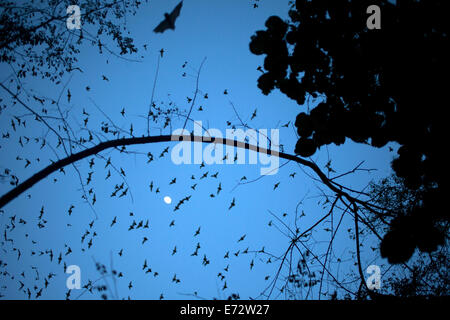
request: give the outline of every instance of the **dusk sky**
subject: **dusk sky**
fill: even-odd
[[[108,285],[108,299],[159,299],[161,294],[167,299],[203,298],[225,299],[235,292],[243,299],[253,298],[266,299],[280,265],[282,256],[290,242],[287,227],[304,231],[326,214],[329,207],[322,193],[329,194],[312,171],[295,163],[280,159],[278,173],[262,176],[259,170],[267,165],[248,163],[248,151],[245,164],[207,165],[201,169],[199,164],[174,164],[170,156],[176,141],[128,147],[129,154],[110,149],[76,163],[85,185],[90,172],[92,180],[85,188],[91,204],[94,193],[96,201],[92,208],[82,198],[83,193],[78,174],[71,165],[45,179],[4,207],[0,215],[0,232],[14,239],[14,244],[3,242],[0,259],[8,264],[0,269],[10,274],[1,278],[0,294],[6,299],[27,299],[26,288],[31,290],[33,300],[50,272],[55,274],[42,294],[42,299],[65,299],[67,290],[63,264],[80,266],[82,287],[90,281]],[[88,116],[88,127],[101,133],[102,122],[114,124],[128,133],[133,125],[133,136],[147,135],[147,115],[156,76],[153,101],[161,109],[177,107],[182,115],[187,113],[195,93],[197,77],[199,91],[190,117],[207,128],[218,129],[224,136],[228,127],[242,128],[243,123],[254,129],[279,129],[279,141],[285,153],[293,154],[297,137],[294,123],[297,114],[314,106],[321,100],[310,98],[302,107],[276,90],[265,97],[256,85],[264,57],[252,54],[249,49],[250,38],[273,14],[287,20],[288,1],[212,0],[185,0],[174,29],[157,34],[152,31],[179,2],[175,0],[156,0],[143,4],[136,15],[117,20],[118,24],[126,23],[138,50],[137,54],[120,56],[87,44],[82,46],[77,65],[83,72],[76,70],[66,74],[59,85],[38,78],[26,77],[21,85],[33,95],[61,100],[61,105],[75,134],[87,137],[84,122]],[[12,115],[28,113],[19,103],[0,113],[1,134],[9,133],[11,138],[0,140],[0,172],[10,168],[22,181],[57,159],[54,150],[61,158],[62,152],[47,146],[41,149],[42,140],[35,142],[34,138],[45,137],[54,148],[57,141],[49,130],[28,115],[26,128],[21,127],[14,131],[11,127]],[[354,168],[363,161],[361,168],[377,170],[357,171],[338,180],[348,187],[363,191],[369,184],[391,174],[390,163],[397,149],[391,144],[379,149],[347,141],[344,145],[323,147],[312,158],[324,172],[330,159],[331,176],[337,176]],[[329,267],[343,283],[354,279],[357,272],[350,254],[356,250],[347,230],[354,227],[352,216],[345,215],[333,244]],[[325,252],[331,235],[327,229],[336,227],[341,216],[338,210],[336,215],[327,219],[314,230],[307,242],[320,259]],[[387,262],[369,247],[378,245],[372,238],[363,239],[363,266],[382,265]],[[185,117],[173,115],[169,126],[163,128],[163,122],[150,124],[150,135],[170,134],[184,125]],[[293,298],[288,291],[279,292],[290,267],[284,263],[270,299]],[[11,89],[16,85],[10,81],[13,70],[8,64],[0,64],[0,81]],[[70,294],[70,299],[99,299],[102,293],[73,289]],[[123,277],[103,277],[96,269],[95,261],[121,273]],[[50,114],[57,114],[50,102],[44,106],[23,94],[22,100],[37,110],[47,108]],[[316,286],[312,291],[302,290],[291,292],[297,298],[319,298]],[[124,197],[111,197],[115,186],[123,182],[129,188]],[[336,285],[326,273],[322,293],[332,294]],[[128,230],[133,221],[148,223],[148,228]],[[43,229],[37,226],[42,206],[47,223]],[[12,104],[12,97],[0,88],[0,96],[4,103]],[[0,194],[10,190],[9,180],[2,179],[0,185]],[[24,148],[19,145],[19,137],[32,138]],[[309,267],[318,274],[322,269],[318,262]],[[110,156],[117,171],[104,165]],[[175,207],[180,200],[190,196],[176,212]],[[291,267],[296,268],[299,254],[292,258]],[[105,43],[112,52],[118,52],[113,43]],[[186,130],[193,131],[193,122],[188,120]],[[147,152],[152,152],[154,160],[148,164]],[[10,229],[12,216],[15,216],[15,229]],[[193,256],[197,243],[201,243],[197,256]],[[164,197],[171,197],[171,204],[164,203]],[[49,249],[54,253],[53,262],[49,257]],[[159,157],[167,146],[169,152]],[[68,89],[71,93],[70,103],[67,98]],[[88,162],[95,158],[92,169]],[[112,177],[105,180],[109,169]],[[21,217],[27,224],[17,223]],[[209,263],[202,265],[205,255]],[[26,168],[26,158],[32,162]],[[90,233],[81,241],[87,229]],[[121,167],[126,175],[120,176]],[[235,206],[229,209],[234,198]],[[360,284],[355,281],[353,290]],[[62,262],[57,261],[61,252]],[[173,282],[174,275],[180,282]],[[217,194],[219,183],[222,190]]]

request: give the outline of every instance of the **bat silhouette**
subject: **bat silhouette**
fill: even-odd
[[[182,4],[182,0],[173,10],[170,14],[168,13],[164,14],[165,18],[153,31],[156,33],[162,33],[168,29],[176,30],[175,29],[175,21],[179,15],[181,10]]]

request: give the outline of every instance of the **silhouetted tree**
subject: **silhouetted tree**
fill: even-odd
[[[303,157],[312,156],[318,148],[333,143],[340,146],[348,139],[380,148],[393,141],[399,144],[398,157],[392,161],[392,167],[405,186],[417,193],[417,201],[406,209],[394,212],[389,228],[381,243],[381,254],[392,263],[406,262],[413,254],[416,248],[423,252],[434,252],[445,240],[445,234],[438,224],[443,221],[448,222],[445,196],[448,190],[448,183],[446,179],[447,161],[445,154],[447,118],[443,115],[446,98],[446,80],[449,70],[449,59],[447,12],[444,8],[445,1],[346,1],[327,0],[317,1],[297,0],[289,12],[290,20],[284,21],[274,15],[266,20],[266,30],[257,31],[250,43],[251,52],[258,55],[266,55],[264,62],[265,72],[258,78],[258,87],[266,95],[276,88],[300,105],[304,104],[306,97],[323,97],[323,101],[309,111],[298,113],[295,123],[299,137],[294,152]],[[381,10],[381,29],[368,29],[366,25],[368,6],[376,4]]]
[[[430,7],[414,9],[418,4],[395,6],[386,2],[379,2],[383,15],[382,30],[365,30],[366,1],[358,4],[335,1],[299,1],[290,13],[291,21],[285,22],[274,16],[266,21],[267,30],[257,32],[250,45],[252,52],[267,55],[264,66],[266,71],[258,81],[264,95],[277,88],[302,105],[309,95],[327,99],[310,111],[299,114],[295,123],[300,137],[294,155],[282,152],[274,155],[310,169],[327,190],[322,192],[320,207],[314,214],[320,215],[311,226],[291,228],[274,214],[268,226],[276,226],[290,241],[284,254],[276,255],[263,249],[227,252],[225,256],[253,253],[258,259],[251,260],[250,271],[257,262],[280,264],[274,277],[266,276],[267,288],[260,296],[271,298],[275,290],[289,298],[312,297],[313,288],[320,296],[342,297],[341,292],[329,293],[322,284],[328,282],[352,298],[377,298],[378,294],[366,290],[360,254],[360,237],[368,230],[380,238],[377,232],[387,232],[380,251],[393,263],[408,260],[417,245],[423,251],[433,251],[444,238],[446,214],[442,211],[428,213],[431,203],[442,194],[444,181],[440,174],[443,162],[438,156],[441,137],[443,117],[438,117],[437,102],[443,94],[443,85],[434,78],[420,85],[424,75],[434,75],[434,69],[444,74],[444,51],[437,58],[420,46],[425,42],[439,43],[448,35],[440,29],[441,16],[434,22],[437,26],[426,36],[420,32],[431,19],[426,19],[406,36],[401,36],[407,47],[400,46],[394,37],[402,34],[394,20],[404,10],[425,14]],[[18,78],[0,86],[8,95],[4,109],[16,104],[29,112],[23,115],[14,110],[10,120],[12,131],[2,134],[2,140],[18,136],[21,149],[37,143],[45,153],[49,147],[56,157],[22,181],[14,171],[7,168],[0,174],[0,179],[10,181],[11,188],[0,196],[0,210],[50,175],[58,172],[65,174],[65,168],[71,166],[79,179],[81,198],[95,212],[97,186],[91,181],[94,171],[105,171],[104,182],[113,188],[110,198],[132,197],[124,168],[116,165],[116,159],[103,155],[104,150],[116,150],[121,154],[142,155],[147,165],[157,158],[151,151],[135,152],[127,148],[136,145],[174,141],[174,137],[161,131],[169,129],[174,121],[188,122],[194,106],[201,98],[208,99],[208,93],[201,92],[198,83],[202,63],[199,68],[193,97],[188,97],[189,110],[181,110],[171,101],[167,104],[152,99],[148,109],[140,117],[146,120],[146,127],[116,125],[114,115],[93,104],[103,117],[101,124],[92,124],[90,112],[71,109],[72,95],[69,87],[63,86],[58,98],[41,97],[21,91],[20,77],[38,76],[58,83],[65,73],[78,72],[76,56],[83,38],[101,50],[109,50],[101,36],[111,37],[117,44],[121,55],[136,52],[132,39],[124,36],[122,27],[116,26],[115,21],[139,7],[139,1],[88,1],[81,5],[82,21],[94,30],[67,30],[65,9],[69,2],[48,0],[53,11],[44,10],[36,5],[15,5],[11,2],[0,3],[0,60],[12,66]],[[359,167],[330,179],[331,166],[327,165],[328,175],[313,161],[302,158],[312,155],[321,146],[331,143],[342,144],[346,138],[380,147],[391,141],[400,142],[399,158],[393,163],[402,187],[394,194],[400,184],[376,184],[371,195],[341,185],[335,178],[365,169]],[[350,230],[356,247],[351,260],[358,268],[359,275],[345,283],[335,275],[330,263],[341,262],[333,256],[332,244],[344,216],[352,219],[355,228]],[[312,250],[317,242],[311,235],[335,213],[342,214],[339,222],[325,231],[332,235],[324,254]],[[5,227],[2,242],[9,244],[20,260],[22,253],[9,233],[25,221],[14,214]],[[102,298],[120,298],[109,286],[89,281],[77,298],[88,292],[98,291]],[[124,275],[113,267],[111,258],[111,267],[95,262],[100,277],[116,280]],[[73,250],[68,246],[63,252],[55,248],[40,252],[66,268],[63,254],[68,255]],[[81,238],[83,252],[91,248],[96,233],[93,220]],[[46,136],[22,137],[26,120],[45,129]],[[405,296],[411,295],[401,279],[393,279],[390,292]],[[20,282],[19,291],[39,299],[43,288],[31,288]],[[130,214],[128,231],[148,227],[147,223]],[[249,129],[233,106],[236,121],[227,121],[227,127]],[[266,153],[251,143],[240,141],[238,147]],[[47,228],[42,205],[36,228]],[[417,278],[439,272],[426,269],[416,271]],[[208,143],[235,145],[236,141],[212,139]],[[1,275],[15,279],[15,275],[7,274],[6,264],[0,261]],[[423,113],[418,110],[419,101],[433,104]],[[159,193],[159,183],[150,181],[150,192]],[[158,275],[145,261],[141,271]],[[402,79],[411,88],[401,90],[395,87]],[[115,114],[119,119],[126,118],[128,112],[124,108]],[[150,135],[150,123],[158,129],[161,135]],[[17,158],[27,168],[34,159]],[[295,211],[295,224],[304,213],[298,210],[301,200]],[[190,199],[190,195],[180,200],[174,211]],[[201,264],[206,267],[210,262],[205,253]],[[76,166],[81,162],[85,162],[87,173]],[[222,291],[228,287],[221,273]],[[84,126],[68,115],[81,117]],[[180,283],[179,275],[173,275],[172,282]],[[216,197],[222,189],[220,182],[216,193],[209,196]],[[232,198],[228,209],[235,207],[237,202]],[[239,293],[233,293],[229,299],[240,299]],[[110,177],[121,180],[114,187]],[[54,274],[49,274],[45,279],[45,287]],[[168,150],[168,146],[158,157],[163,159]],[[432,62],[421,64],[429,54]],[[409,63],[415,63],[418,70],[410,69]],[[70,217],[74,207],[72,203],[67,212]],[[58,8],[63,8],[61,15],[54,15]],[[408,26],[413,15],[400,27]],[[353,291],[355,285],[361,284],[357,293]],[[133,289],[133,281],[129,281],[128,290]],[[114,216],[110,228],[118,222]],[[408,56],[408,49],[418,49]],[[442,286],[434,292],[445,292]],[[72,298],[69,289],[65,298]],[[161,48],[158,64],[164,52]],[[143,237],[141,245],[150,239]],[[416,44],[415,36],[423,41]],[[122,258],[123,248],[117,253]],[[197,256],[198,247],[191,256]],[[103,81],[110,80],[102,74]],[[255,110],[250,120],[257,116]]]
[[[120,1],[116,0],[106,1],[92,0],[84,1],[79,4],[81,29],[70,29],[66,27],[67,19],[73,14],[68,14],[66,9],[75,3],[68,0],[59,1],[51,0],[47,1],[1,1],[0,6],[0,62],[7,63],[11,65],[20,79],[29,75],[38,76],[58,82],[64,73],[77,69],[81,71],[76,65],[77,59],[76,55],[80,52],[79,46],[85,42],[98,47],[100,54],[104,50],[115,53],[104,44],[109,38],[113,39],[120,51],[120,55],[135,53],[137,49],[133,43],[133,39],[124,35],[127,31],[126,23],[117,24],[117,19],[125,19],[126,15],[134,15],[142,2],[133,0]]]
[[[447,296],[450,289],[450,278],[448,272],[450,260],[448,248],[448,242],[433,252],[419,252],[413,257],[411,265],[407,267],[400,265],[390,276],[386,278],[383,286],[387,292],[391,292],[396,296],[406,298],[425,297],[429,298],[436,297]],[[406,187],[403,179],[396,176],[392,176],[382,180],[380,183],[372,183],[370,190],[373,200],[381,206],[385,208],[390,208],[391,212],[399,213],[405,215],[413,209],[420,201],[422,191]],[[379,230],[389,231],[389,227],[396,216],[387,212],[381,217],[368,212],[372,224],[377,226]],[[444,234],[448,234],[448,224],[444,222],[440,222],[435,226]]]

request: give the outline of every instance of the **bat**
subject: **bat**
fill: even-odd
[[[162,33],[168,29],[176,30],[175,29],[175,21],[179,15],[181,10],[182,4],[182,0],[173,10],[170,14],[166,13],[164,14],[165,18],[153,31],[156,33]]]

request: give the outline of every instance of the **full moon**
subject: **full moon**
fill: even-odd
[[[171,204],[172,200],[169,196],[165,196],[164,199],[163,199],[166,204]]]

